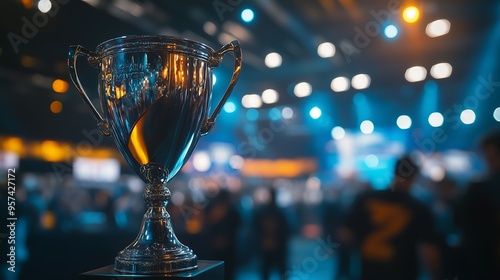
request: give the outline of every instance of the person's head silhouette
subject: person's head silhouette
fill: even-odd
[[[500,132],[495,132],[488,135],[482,140],[481,144],[481,148],[486,160],[488,167],[491,172],[496,172],[500,171]]]
[[[395,175],[392,187],[396,190],[401,191],[405,191],[405,192],[409,191],[412,185],[414,180],[417,176],[419,172],[419,167],[414,158],[409,155],[405,155],[397,160],[395,167]]]

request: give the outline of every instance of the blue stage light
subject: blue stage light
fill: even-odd
[[[387,38],[391,39],[395,38],[398,34],[398,29],[395,25],[391,24],[384,28],[384,34]]]
[[[246,9],[242,11],[241,16],[241,17],[243,21],[248,23],[252,21],[254,18],[254,12],[250,9]]]

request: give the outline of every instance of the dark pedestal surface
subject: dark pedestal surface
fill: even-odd
[[[110,265],[80,274],[78,280],[102,280],[106,279],[113,280],[182,280],[224,280],[224,262],[220,261],[216,261],[198,260],[198,268],[187,271],[168,274],[152,275],[128,274],[120,273],[114,270],[114,266]]]

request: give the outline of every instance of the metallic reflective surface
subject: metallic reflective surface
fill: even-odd
[[[126,36],[107,41],[99,45],[96,52],[91,52],[78,45],[70,47],[68,63],[72,80],[84,101],[97,121],[100,129],[105,135],[112,135],[119,149],[134,171],[148,184],[144,194],[145,201],[149,207],[144,217],[139,235],[133,243],[119,253],[115,261],[115,269],[121,272],[147,274],[166,273],[191,269],[197,267],[197,257],[191,250],[177,240],[170,223],[170,217],[165,209],[171,194],[165,184],[174,177],[188,159],[201,136],[207,134],[213,126],[216,117],[236,84],[241,67],[241,52],[237,40],[229,43],[216,52],[204,44],[180,38],[163,36]],[[230,51],[235,53],[235,63],[233,75],[228,89],[210,117],[208,115],[212,86],[212,69],[220,64],[223,54]],[[87,57],[90,64],[99,68],[99,95],[104,114],[103,118],[91,103],[78,78],[76,67],[76,60],[79,55]]]
[[[99,86],[101,101],[105,117],[110,126],[112,134],[122,153],[134,170],[139,171],[141,166],[151,162],[160,163],[169,173],[168,181],[178,172],[188,158],[195,146],[200,136],[202,126],[207,116],[212,84],[212,72],[206,61],[185,55],[167,52],[163,53],[135,53],[120,53],[114,56],[108,56],[102,59]],[[143,173],[139,173],[145,180]]]

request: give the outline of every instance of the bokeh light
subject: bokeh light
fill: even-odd
[[[347,91],[350,87],[349,79],[345,77],[337,77],[332,80],[330,85],[331,89],[335,92],[340,92]]]
[[[57,114],[61,112],[63,108],[63,106],[61,102],[59,101],[53,101],[50,105],[50,110],[52,113]]]
[[[66,81],[59,79],[55,79],[52,84],[52,88],[54,91],[55,92],[60,93],[64,93],[68,91],[69,87],[68,81],[67,83]]]
[[[286,119],[290,119],[292,118],[294,114],[293,109],[292,109],[289,107],[285,107],[283,108],[281,113],[283,118]]]
[[[342,140],[345,136],[346,133],[345,132],[344,128],[343,128],[340,126],[335,126],[331,131],[331,135],[333,139],[338,140]]]
[[[445,34],[449,33],[450,27],[451,27],[451,23],[446,19],[439,19],[428,24],[425,31],[428,36],[432,38],[433,38],[445,35]]]
[[[360,125],[360,129],[363,134],[371,134],[374,130],[374,124],[369,120],[364,120]]]
[[[430,72],[431,76],[436,79],[442,79],[447,78],[451,75],[452,71],[452,66],[448,63],[439,63],[432,66]]]
[[[273,52],[268,54],[267,54],[265,58],[265,65],[269,68],[275,68],[281,66],[282,62],[282,58],[281,55],[275,52]]]
[[[396,38],[399,32],[398,28],[395,25],[391,24],[384,28],[384,34],[387,38],[391,39]]]
[[[301,82],[297,84],[296,84],[294,88],[294,94],[298,97],[304,97],[309,96],[312,92],[312,87],[309,83],[305,82]]]
[[[468,125],[474,123],[476,118],[476,115],[473,110],[469,109],[465,109],[467,110],[462,111],[460,115],[460,118],[463,123]]]
[[[352,87],[358,90],[360,90],[368,88],[370,86],[371,80],[370,76],[366,74],[360,74],[356,75],[352,78],[351,83]]]
[[[250,9],[244,9],[241,13],[241,17],[243,21],[248,23],[252,21],[253,21],[254,17],[254,12]]]
[[[493,115],[494,119],[498,122],[500,122],[500,107],[498,107],[494,110]]]
[[[420,66],[414,66],[409,68],[408,68],[405,73],[405,77],[407,81],[412,82],[417,82],[422,81],[426,78],[427,72],[427,71],[424,67]]]
[[[273,89],[267,89],[263,91],[261,95],[262,102],[266,104],[272,104],[277,102],[279,98],[279,95],[277,91]]]
[[[429,124],[433,127],[439,127],[443,124],[444,120],[444,118],[442,114],[438,112],[434,112],[429,115],[428,120]]]
[[[329,42],[325,42],[321,44],[320,44],[317,49],[317,52],[320,57],[325,58],[333,57],[335,55],[336,51],[335,45]]]
[[[414,23],[418,21],[420,14],[420,12],[418,8],[414,6],[409,6],[403,10],[403,14],[402,14],[404,21],[406,21],[408,23]]]
[[[313,107],[310,111],[309,113],[311,117],[311,118],[316,119],[320,118],[322,114],[322,113],[321,109],[317,107]]]
[[[410,117],[406,115],[402,115],[398,117],[396,122],[398,127],[403,130],[408,129],[411,127],[412,123],[412,121]]]
[[[235,112],[236,108],[236,107],[235,103],[231,101],[227,101],[224,105],[223,107],[224,111],[228,113],[232,113]]]

